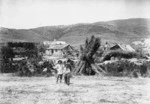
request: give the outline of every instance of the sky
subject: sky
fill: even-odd
[[[0,0],[0,27],[14,28],[21,29],[33,28],[37,27],[46,26],[63,25],[67,25],[79,23],[90,23],[102,21],[106,21],[119,19],[136,18],[150,18],[150,0]]]

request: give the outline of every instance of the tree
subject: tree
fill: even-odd
[[[12,61],[14,56],[14,54],[13,49],[7,46],[3,46],[1,49],[4,62],[5,61],[10,59],[10,61]]]
[[[75,74],[78,74],[91,75],[103,73],[107,73],[97,65],[94,60],[94,56],[97,51],[101,45],[101,39],[98,37],[91,36],[91,38],[89,39],[87,38],[85,42],[85,46],[83,47],[84,46],[80,46],[80,50],[81,54],[79,62],[78,62],[74,71]]]
[[[5,72],[7,72],[12,71],[13,67],[12,69],[12,63],[14,55],[13,50],[13,49],[7,46],[3,46],[1,49],[1,53],[2,57],[1,65],[0,69],[2,73]]]
[[[43,54],[44,54],[46,50],[46,46],[42,45],[44,44],[39,44],[35,47],[37,47],[38,54],[41,56],[43,56]]]

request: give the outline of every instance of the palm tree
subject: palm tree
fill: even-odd
[[[80,74],[89,75],[100,74],[101,72],[103,73],[107,73],[97,65],[94,60],[94,57],[93,57],[101,45],[101,39],[98,37],[91,36],[91,38],[89,39],[87,38],[85,42],[85,46],[83,47],[84,46],[80,46],[80,50],[81,54],[79,62],[78,62],[74,71],[75,74]]]

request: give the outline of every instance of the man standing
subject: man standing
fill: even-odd
[[[64,65],[63,65],[61,60],[59,60],[57,65],[54,67],[57,71],[57,79],[56,83],[58,83],[59,79],[61,84],[62,81],[62,79],[63,73]]]

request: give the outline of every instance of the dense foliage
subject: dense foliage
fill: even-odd
[[[95,60],[94,56],[98,50],[101,45],[101,41],[99,37],[90,36],[92,37],[89,39],[87,38],[85,42],[85,46],[83,48],[81,45],[80,52],[81,52],[80,59],[77,65],[76,66],[75,70],[74,71],[75,74],[79,74],[90,75],[100,74],[100,72],[105,73],[100,67],[95,64]]]
[[[17,73],[15,73],[19,76],[39,76],[44,75],[48,76],[52,75],[52,71],[55,72],[55,70],[53,68],[53,62],[51,61],[43,61],[43,62],[36,58],[32,58],[27,60],[22,60],[21,62],[16,64],[17,66]]]
[[[111,62],[111,61],[106,64],[100,65],[107,73],[107,75],[112,76],[121,76],[136,77],[140,76],[145,77],[149,77],[150,75],[150,62],[148,61],[143,62],[139,63],[135,62],[131,62],[127,60],[121,60],[119,61]]]
[[[19,63],[23,60],[21,59],[26,59],[28,60],[32,58],[37,58],[35,59],[40,58],[41,60],[42,56],[43,55],[39,54],[39,52],[43,52],[44,50],[42,46],[39,46],[41,45],[36,43],[20,42],[9,42],[9,43],[1,48],[1,54],[2,58],[1,65],[1,72],[7,73],[8,72],[15,72],[17,71],[17,67],[18,67],[16,63],[21,64]],[[14,59],[19,59],[19,61],[15,61]]]

